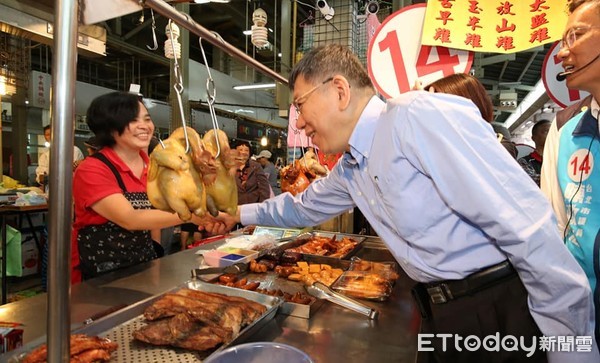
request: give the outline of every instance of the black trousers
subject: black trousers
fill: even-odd
[[[465,362],[482,363],[517,362],[547,362],[546,353],[537,349],[528,357],[529,351],[522,349],[503,349],[502,345],[498,344],[498,351],[489,351],[481,345],[478,350],[470,351],[465,348],[466,344],[464,339],[472,335],[478,337],[481,344],[488,336],[496,336],[499,343],[507,336],[513,336],[523,340],[528,350],[533,350],[532,346],[539,347],[539,338],[542,334],[530,313],[527,303],[527,292],[518,276],[514,275],[507,279],[492,286],[471,295],[461,297],[443,304],[433,304],[422,298],[419,302],[422,315],[421,334],[434,334],[434,338],[420,336],[422,346],[433,350],[427,351],[419,350],[417,358],[417,363],[460,363]],[[438,334],[458,334],[463,338],[457,342],[456,335],[446,339],[444,352],[444,339],[438,338]],[[495,346],[494,339],[488,340],[488,347]],[[476,344],[476,339],[470,338],[469,342]],[[506,340],[508,347],[510,343]]]

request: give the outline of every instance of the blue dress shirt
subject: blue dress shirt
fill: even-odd
[[[386,103],[373,96],[364,110],[349,140],[349,149],[328,176],[313,182],[305,192],[296,196],[286,193],[263,203],[240,206],[241,223],[289,227],[300,227],[316,225],[357,206],[409,276],[419,282],[461,279],[476,271],[507,259],[511,261],[528,291],[530,311],[543,333],[548,336],[571,335],[593,336],[593,309],[589,284],[583,271],[565,247],[555,227],[556,221],[550,205],[537,186],[498,142],[491,126],[482,119],[479,111],[470,100],[452,95],[423,92],[410,92]],[[579,355],[584,361],[598,361],[597,347],[594,353]]]

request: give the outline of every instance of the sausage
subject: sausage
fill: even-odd
[[[229,283],[233,283],[237,281],[237,276],[233,274],[224,274],[220,276],[219,276],[218,280],[220,281],[218,282],[225,284]]]
[[[247,284],[247,278],[243,278],[234,283],[234,286],[237,287],[242,287]]]
[[[304,294],[300,292],[298,292],[291,298],[291,302],[307,305],[310,304],[311,300],[311,298]]]
[[[280,261],[281,259],[281,263],[286,264],[292,265],[297,263],[297,262],[301,260],[303,254],[296,252],[285,251],[282,255]]]
[[[247,290],[255,291],[258,287],[259,285],[260,287],[260,282],[254,281],[253,281],[241,286],[242,289]]]
[[[259,261],[259,265],[265,265],[267,268],[267,270],[273,270],[276,266],[277,265],[276,261],[270,260],[261,259],[263,260]]]

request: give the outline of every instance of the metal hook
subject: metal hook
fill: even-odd
[[[152,9],[149,10],[151,10],[152,24],[152,33],[154,46],[152,47],[146,45],[149,50],[153,50],[153,51],[158,49],[158,43],[156,33],[156,26],[154,14]]]
[[[219,157],[221,150],[218,134],[219,127],[214,105],[216,98],[216,89],[209,66],[207,60],[206,56],[205,51],[202,44],[202,38],[199,38],[199,44],[208,75],[206,83],[207,99],[207,103],[208,105],[215,136],[215,140],[217,148],[217,152],[215,158]],[[215,33],[217,36],[219,34]]]
[[[181,96],[184,90],[182,77],[179,66],[176,54],[173,59],[174,61],[174,73],[176,80],[173,86],[177,97],[178,105],[184,133],[185,140],[186,142],[185,153],[188,153],[190,151],[190,147],[189,138],[187,132],[187,124]],[[172,25],[172,21],[170,19],[168,23],[169,38],[171,42],[171,46],[175,49]]]

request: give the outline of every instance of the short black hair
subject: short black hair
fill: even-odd
[[[539,128],[544,125],[549,124],[552,122],[548,120],[540,120],[533,125],[532,130],[532,136],[536,134],[537,134]]]
[[[101,148],[98,145],[97,139],[95,136],[91,136],[93,137],[88,138],[84,143],[85,146],[97,151],[98,150]]]
[[[46,125],[43,129],[44,134],[45,132],[45,131],[50,129],[51,128],[51,124]]]
[[[135,94],[127,92],[113,92],[99,96],[94,99],[87,110],[87,123],[90,129],[95,135],[97,139],[97,143],[99,147],[112,147],[116,142],[112,134],[116,131],[119,135],[123,134],[127,125],[137,118],[140,110],[139,101],[139,97]]]
[[[247,146],[250,150],[251,151],[252,151],[252,147],[249,141],[245,140],[238,139],[233,142],[233,148],[237,148],[239,146],[243,145]]]

